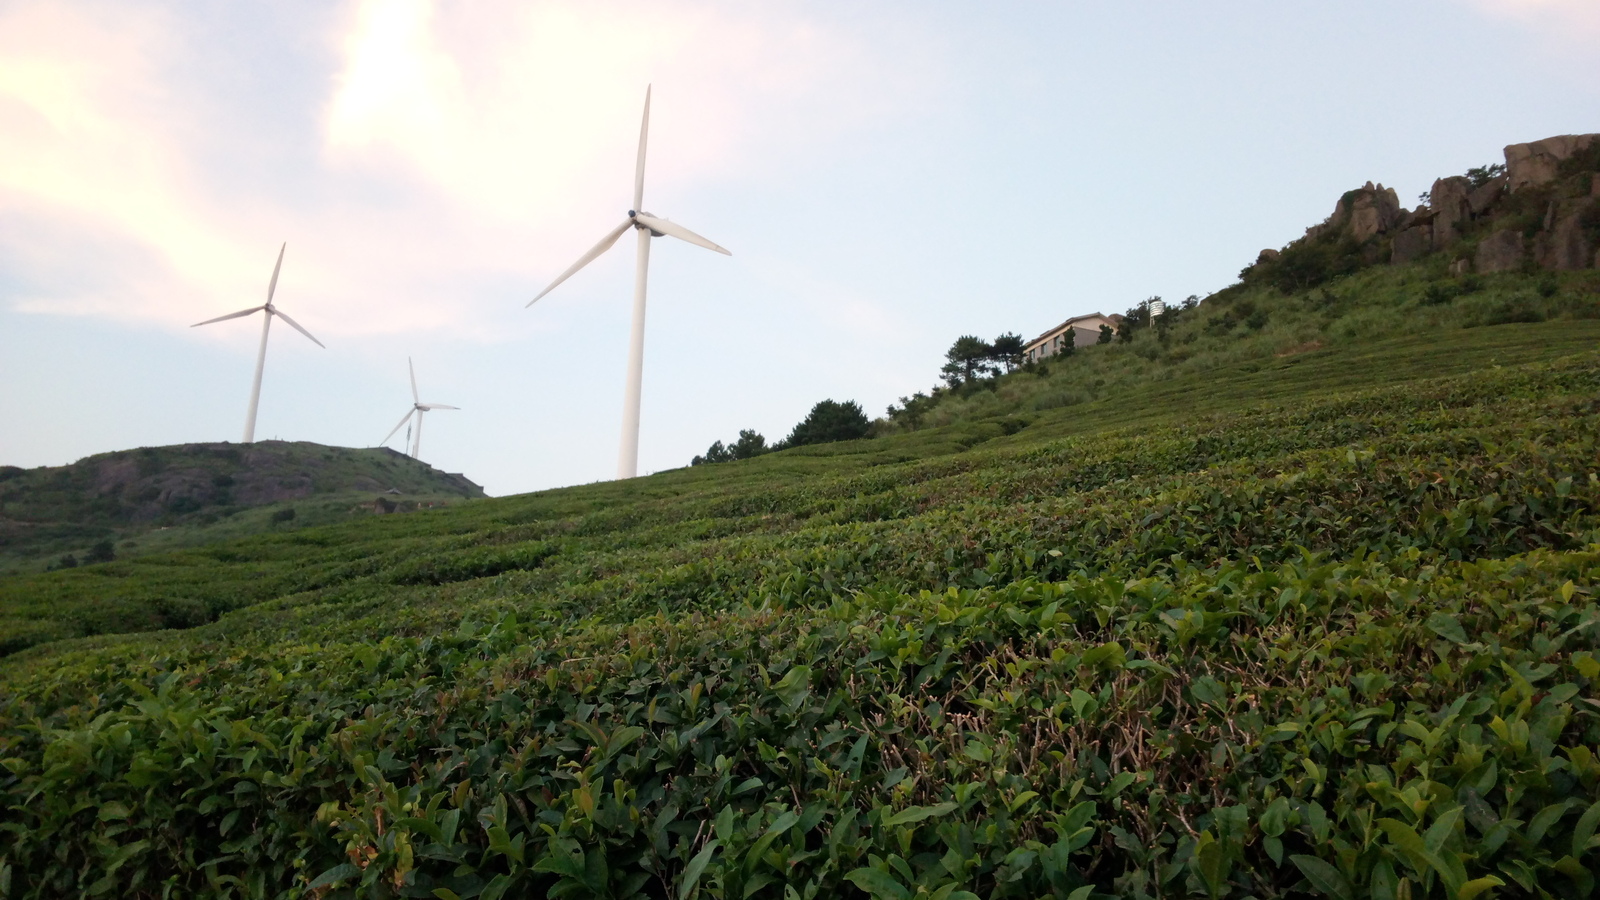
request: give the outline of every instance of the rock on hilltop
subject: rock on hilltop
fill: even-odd
[[[1265,250],[1241,276],[1246,280],[1267,279],[1288,291],[1363,265],[1410,262],[1441,253],[1453,274],[1541,269],[1566,270],[1600,267],[1600,134],[1558,136],[1505,147],[1504,163],[1436,180],[1423,205],[1408,211],[1391,188],[1370,182],[1341,196],[1331,215],[1281,251]]]

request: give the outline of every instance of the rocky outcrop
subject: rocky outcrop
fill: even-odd
[[[1465,174],[1435,180],[1425,205],[1413,211],[1400,206],[1395,190],[1372,182],[1342,194],[1329,218],[1307,229],[1304,237],[1283,249],[1286,254],[1312,253],[1294,264],[1332,265],[1314,257],[1337,254],[1336,270],[1349,271],[1377,263],[1406,264],[1440,251],[1451,253],[1450,272],[1460,274],[1471,269],[1486,273],[1513,270],[1531,263],[1552,271],[1600,266],[1600,134],[1559,136],[1505,147],[1505,164],[1471,169]],[[1260,253],[1246,275],[1295,284],[1296,266],[1280,267],[1280,252],[1268,249]]]
[[[1460,175],[1435,180],[1430,196],[1430,208],[1436,215],[1433,236],[1433,249],[1442,249],[1459,238],[1464,227],[1471,219],[1471,206],[1468,199],[1472,189],[1469,181]]]
[[[1563,135],[1528,143],[1508,145],[1504,150],[1509,190],[1514,191],[1546,184],[1557,180],[1561,162],[1588,148],[1600,135],[1594,134]]]
[[[1580,204],[1572,204],[1558,211],[1552,206],[1554,223],[1541,237],[1537,253],[1537,259],[1542,268],[1554,270],[1570,270],[1588,268],[1593,261],[1595,251],[1584,226],[1584,216],[1596,203],[1591,200]]]
[[[1306,229],[1306,240],[1315,240],[1324,235],[1346,231],[1358,242],[1363,242],[1376,235],[1390,232],[1402,224],[1407,213],[1400,205],[1395,190],[1369,181],[1361,188],[1346,192],[1337,203],[1334,211],[1324,222]]]
[[[1362,189],[1348,193],[1341,200],[1341,207],[1347,199],[1350,203],[1349,216],[1349,227],[1353,237],[1358,241],[1363,241],[1378,234],[1387,232],[1400,221],[1401,208],[1395,190],[1368,182]]]
[[[1395,234],[1392,243],[1391,262],[1397,264],[1408,262],[1424,256],[1433,249],[1433,217],[1418,217],[1407,227]]]
[[[1490,179],[1478,187],[1471,190],[1467,196],[1467,205],[1471,216],[1475,218],[1485,215],[1506,191],[1507,179],[1504,175]]]
[[[1473,263],[1475,270],[1482,273],[1489,273],[1512,270],[1520,266],[1525,256],[1523,235],[1514,229],[1506,229],[1495,233],[1479,243]]]

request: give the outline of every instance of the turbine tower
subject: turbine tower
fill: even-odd
[[[243,438],[243,443],[252,443],[253,439],[269,332],[273,316],[277,316],[320,347],[327,348],[304,328],[273,305],[273,297],[287,242],[281,248],[269,284],[267,300],[264,305],[243,310],[198,323],[190,327],[195,327],[264,312],[263,325]]]
[[[632,324],[617,476],[618,480],[636,477],[637,471],[647,275],[651,237],[671,236],[731,257],[729,251],[684,227],[642,211],[645,164],[651,92],[647,86],[636,167],[632,208],[628,212],[628,217],[528,303],[529,307],[611,247],[631,227],[638,235]]]
[[[432,403],[425,404],[420,401],[412,361],[408,356],[408,368],[410,372],[411,388],[413,396],[413,406],[378,446],[382,447],[415,415],[414,439],[410,453],[413,458],[420,458],[420,447],[423,416],[428,411],[438,409],[456,410],[460,408],[448,405]]]

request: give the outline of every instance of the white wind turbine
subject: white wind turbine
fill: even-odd
[[[378,446],[382,447],[415,415],[414,439],[410,453],[413,458],[420,458],[420,446],[423,417],[427,411],[438,409],[456,410],[460,408],[448,405],[421,402],[418,393],[413,364],[408,356],[408,368],[410,372],[413,406]]]
[[[632,324],[617,478],[622,479],[635,477],[637,470],[647,274],[651,237],[672,236],[731,257],[730,251],[681,226],[641,211],[643,192],[651,90],[647,88],[636,167],[632,207],[627,218],[526,305],[530,307],[560,284],[610,248],[630,228],[637,231],[638,236]]]
[[[277,316],[320,347],[327,348],[304,328],[273,305],[273,297],[287,242],[282,246],[269,283],[267,300],[265,304],[198,323],[190,327],[195,327],[249,315],[264,311],[263,325],[243,438],[244,443],[252,443],[255,426],[269,332],[273,316]]]

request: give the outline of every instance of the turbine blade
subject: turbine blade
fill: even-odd
[[[286,323],[301,333],[320,347],[327,348],[305,329],[284,313],[274,308],[271,312],[284,319]]]
[[[411,358],[408,357],[408,368],[410,372],[410,380],[413,396],[414,404],[420,404],[419,394],[418,393],[413,364]]]
[[[633,219],[628,219],[618,226],[576,262],[559,276],[537,296],[526,305],[530,307],[541,298],[549,293],[556,287],[611,247],[620,237],[627,230],[633,225]]]
[[[647,92],[641,126],[641,130],[636,167],[636,175],[632,209],[636,211],[641,210],[646,158],[647,138],[651,93],[651,87],[647,85]]]
[[[383,446],[399,431],[401,427],[405,426],[415,411],[414,409],[408,411],[405,415],[390,433],[383,439],[378,446]]]
[[[424,410],[434,410],[438,409],[455,410],[459,410],[460,408],[449,405],[433,403],[429,404],[422,404],[418,403],[417,405]]]
[[[280,253],[274,268],[269,285],[267,303],[270,304],[274,296],[276,283],[278,279],[280,269],[286,247],[286,241],[280,248]]]
[[[259,306],[213,318],[193,325],[190,327],[198,327],[204,325],[249,315],[260,311],[266,308],[265,306]]]
[[[699,235],[681,226],[666,220],[642,213],[635,215],[636,220],[653,230],[662,234],[675,237],[705,248],[727,255],[731,255],[730,251]]]

